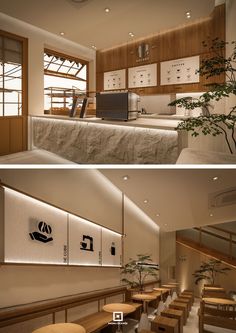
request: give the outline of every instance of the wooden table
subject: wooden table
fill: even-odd
[[[121,322],[123,322],[123,314],[126,314],[131,313],[135,311],[135,307],[131,305],[122,303],[110,303],[112,304],[107,304],[103,306],[103,310],[106,312],[113,313],[113,320],[117,322],[117,332],[121,332]],[[114,313],[116,312],[120,312],[123,313],[120,319],[115,319]]]
[[[218,306],[227,307],[232,306],[234,309],[236,306],[236,301],[230,299],[222,298],[212,298],[208,297],[206,298],[202,298],[202,300],[206,303],[207,303]]]
[[[86,333],[86,330],[81,325],[70,323],[61,323],[57,324],[53,324],[42,327],[32,332],[35,333],[59,333],[63,332],[70,333]]]
[[[161,299],[163,302],[163,294],[168,293],[170,296],[171,292],[171,288],[153,288],[154,291],[158,291],[161,292]]]
[[[223,288],[221,287],[204,287],[203,290],[206,291],[212,291],[223,292],[227,291]]]
[[[168,317],[156,316],[156,317],[151,323],[151,330],[157,332],[176,333],[180,332],[179,331],[178,324],[178,320],[173,318]]]
[[[140,321],[138,327],[139,332],[141,329],[150,330],[150,324],[148,319],[147,310],[147,303],[151,301],[156,299],[156,297],[152,295],[148,294],[135,294],[137,295],[133,295],[132,298],[133,300],[142,301],[143,303],[143,312],[141,315]]]

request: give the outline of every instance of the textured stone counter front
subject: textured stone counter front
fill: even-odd
[[[73,120],[65,120],[53,118],[41,117],[32,117],[33,146],[47,150],[67,159],[80,164],[171,164],[175,163],[178,157],[178,135],[177,131],[143,127],[128,126],[127,124],[123,126],[112,124]]]

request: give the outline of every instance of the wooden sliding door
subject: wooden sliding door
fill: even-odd
[[[0,155],[4,155],[27,150],[27,118],[28,114],[27,87],[28,78],[27,76],[28,54],[28,39],[0,30]]]

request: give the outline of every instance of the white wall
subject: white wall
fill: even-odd
[[[176,250],[177,276],[177,280],[180,284],[180,290],[189,289],[194,290],[195,296],[200,296],[203,285],[203,281],[197,285],[195,284],[193,275],[194,271],[199,269],[201,262],[206,261],[210,259],[209,257],[196,251],[186,247],[180,244],[177,244]],[[235,291],[236,270],[229,266],[224,266],[233,269],[227,273],[227,275],[222,274],[217,277],[215,284],[220,284],[224,288],[225,288],[227,292],[231,291]]]
[[[29,88],[28,90],[29,110],[29,114],[37,115],[44,113],[44,72],[43,55],[45,47],[73,56],[86,60],[90,62],[89,67],[90,65],[89,80],[90,90],[94,90],[95,86],[95,64],[96,52],[93,50],[68,40],[60,36],[53,34],[29,24],[4,14],[0,12],[0,29],[23,37],[28,38],[29,45],[28,58],[29,56],[28,69]]]
[[[112,229],[122,232],[122,195],[120,191],[96,170],[0,170],[0,177],[1,181],[18,189],[53,204]],[[72,267],[60,267],[16,265],[1,265],[0,270],[0,308],[40,300],[94,290],[112,287],[120,285],[120,268]],[[158,227],[126,197],[124,208],[125,215],[124,226],[125,233],[124,246],[125,260],[139,253],[149,253],[153,255],[153,259],[158,261],[159,255],[159,240]]]
[[[176,263],[176,233],[174,232],[167,232],[161,231],[160,234],[160,272],[161,284],[164,284],[170,282],[170,281],[175,279],[175,277],[171,275],[175,269]]]

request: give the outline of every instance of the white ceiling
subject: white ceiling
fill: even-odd
[[[209,209],[208,204],[208,195],[212,193],[236,186],[236,169],[231,169],[227,170],[217,169],[148,169],[109,169],[105,170],[99,170],[121,190],[138,206],[164,230],[169,231],[177,230],[210,224],[214,224],[232,221],[236,221],[236,205],[227,206],[219,208]],[[128,175],[129,179],[126,181],[122,180],[124,175]],[[211,180],[215,176],[219,177],[217,181]],[[148,203],[144,203],[144,199],[148,199]],[[159,218],[155,215],[159,213]],[[212,217],[209,215],[213,213]]]
[[[214,7],[215,0],[113,0],[88,0],[83,3],[75,3],[71,0],[0,0],[0,10],[4,13],[56,34],[58,34],[62,31],[65,32],[65,38],[69,39],[83,45],[90,47],[95,44],[98,49],[108,48],[131,41],[128,32],[133,32],[136,38],[140,38],[155,34],[166,29],[170,29],[183,24],[190,23],[200,18],[208,16],[212,11]],[[190,20],[186,19],[185,11],[191,11],[192,16]],[[108,6],[111,10],[109,14],[105,13],[104,10]]]

